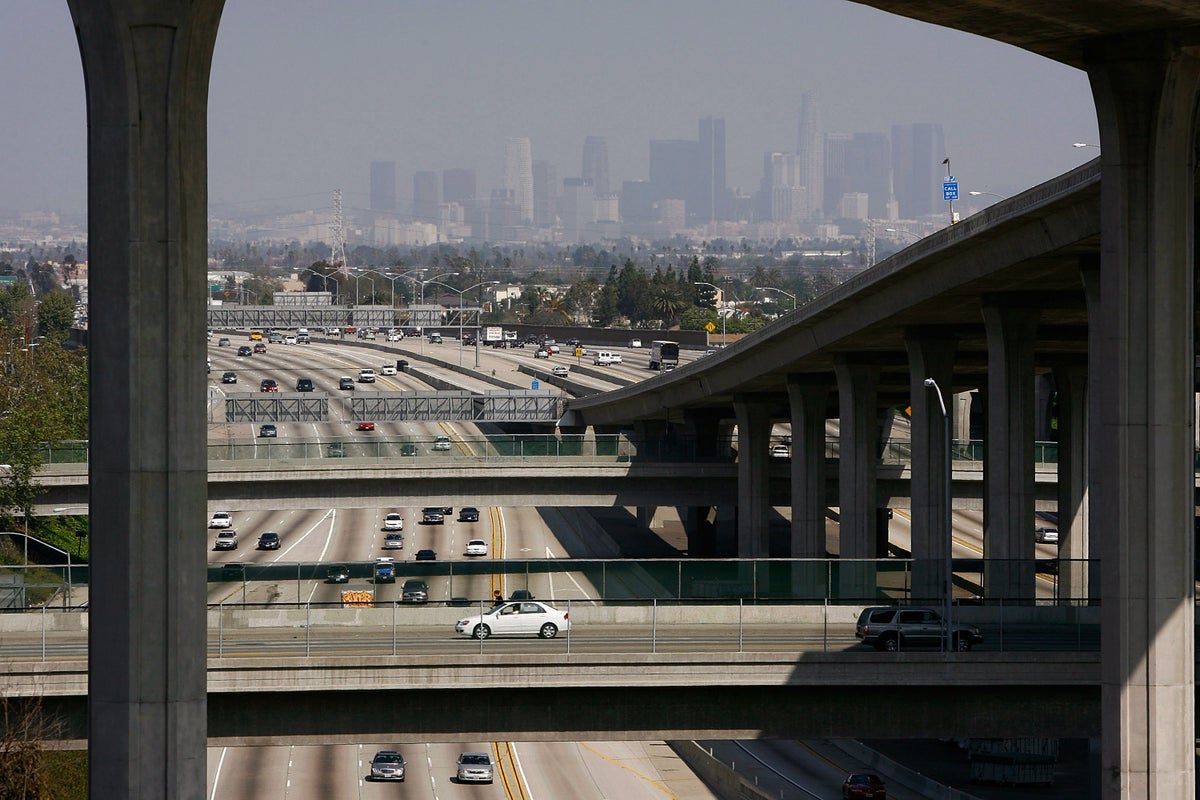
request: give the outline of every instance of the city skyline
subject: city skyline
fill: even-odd
[[[401,7],[356,0],[334,9],[308,2],[227,3],[214,57],[209,117],[210,201],[218,214],[262,204],[282,208],[323,207],[333,189],[342,188],[347,210],[369,208],[369,162],[396,162],[399,203],[408,205],[416,172],[474,170],[479,198],[504,185],[504,139],[528,136],[532,161],[547,162],[562,180],[582,176],[583,149],[589,136],[604,138],[610,191],[649,176],[649,141],[694,138],[698,118],[725,119],[728,186],[752,195],[760,184],[764,153],[801,151],[798,129],[803,96],[809,92],[820,107],[820,131],[889,134],[893,125],[940,124],[962,186],[1006,195],[1069,169],[1096,154],[1069,147],[1073,141],[1096,141],[1095,111],[1084,74],[997,43],[895,17],[840,0],[742,5],[664,0],[645,5],[618,0],[599,7],[539,2],[501,8],[469,0],[453,14],[433,7]],[[81,68],[65,3],[11,0],[0,9],[0,25],[24,36],[6,44],[6,53],[25,68],[0,93],[11,119],[0,138],[6,189],[0,210],[84,210],[86,125]]]

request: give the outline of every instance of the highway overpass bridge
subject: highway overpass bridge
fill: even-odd
[[[885,263],[836,297],[853,315],[822,303],[795,316],[826,311],[825,321],[795,335],[766,331],[758,341],[783,364],[793,363],[779,336],[834,349],[887,315],[899,321],[905,292],[878,284],[908,285],[911,327],[903,351],[919,440],[914,440],[914,532],[925,554],[942,548],[937,522],[948,510],[943,419],[926,379],[939,391],[984,383],[967,372],[972,332],[954,315],[958,303],[982,315],[987,357],[988,452],[985,549],[994,557],[1026,550],[1033,503],[1026,447],[1038,325],[1048,313],[1062,339],[1077,342],[1086,318],[1086,351],[1063,347],[1059,389],[1068,446],[1059,474],[1070,554],[1092,541],[1102,553],[1104,629],[1100,692],[1104,797],[1191,797],[1195,794],[1193,564],[1195,254],[1197,110],[1200,96],[1200,6],[1188,0],[1095,0],[1091,2],[870,0],[875,8],[1005,41],[1089,71],[1100,120],[1101,158],[1090,222],[1054,213],[1014,208],[990,210],[896,261]],[[93,531],[106,542],[93,563],[89,696],[90,786],[94,797],[191,797],[203,783],[207,696],[202,644],[193,633],[203,628],[202,554],[188,535],[207,505],[203,375],[192,369],[203,357],[205,318],[206,117],[209,71],[224,0],[69,0],[88,88],[89,239],[95,304],[109,311],[92,320],[92,405],[95,456],[90,476]],[[853,557],[873,547],[870,457],[879,387],[887,391],[884,363],[866,353],[840,351],[832,360],[843,436],[857,444],[842,453],[843,552]],[[752,449],[739,463],[739,543],[753,551],[766,508],[755,442],[763,442],[777,399],[744,390],[734,400],[736,418]],[[828,411],[830,380],[802,369],[788,378],[788,406],[794,429],[812,430]],[[986,281],[982,271],[996,265],[1044,267],[1043,294],[1079,297],[1072,322],[1069,303],[1030,298],[1027,282]],[[806,459],[793,473],[793,504],[806,509],[795,550],[813,545],[807,529],[822,502],[810,473],[821,465]],[[735,352],[759,352],[753,341],[716,363],[663,379],[727,385]],[[603,403],[578,409],[582,426],[607,424]],[[925,288],[903,279],[901,264],[927,272]],[[696,410],[691,422],[706,430],[721,425],[719,418]],[[996,576],[1003,592],[1022,589],[1023,576]],[[636,414],[647,421],[679,405],[667,402]],[[803,458],[813,459],[815,435],[801,436]],[[978,276],[973,286],[959,280],[959,271]],[[962,332],[952,341],[938,322]]]

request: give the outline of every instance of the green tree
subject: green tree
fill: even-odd
[[[75,302],[71,294],[61,289],[56,288],[47,293],[42,297],[37,306],[37,318],[40,335],[45,336],[46,340],[60,343],[66,340],[73,326]]]

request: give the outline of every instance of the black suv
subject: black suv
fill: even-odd
[[[946,637],[946,625],[940,614],[932,609],[923,607],[893,606],[867,607],[862,611],[856,623],[855,636],[865,644],[870,645],[881,651],[894,651],[911,647],[938,647],[944,644]],[[967,651],[984,640],[982,634],[977,626],[955,623],[952,629],[953,645],[956,650]]]
[[[463,522],[479,522],[479,512],[477,508],[473,507],[463,507],[459,513],[458,521]]]
[[[257,545],[257,549],[264,550],[270,549],[275,550],[280,549],[280,535],[276,532],[265,532],[260,534]]]
[[[312,378],[299,378],[296,385],[296,392],[314,392],[314,384]]]

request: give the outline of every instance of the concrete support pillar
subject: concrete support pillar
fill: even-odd
[[[879,432],[877,404],[879,367],[840,355],[835,362],[839,402],[840,433],[839,486],[840,531],[839,554],[841,559],[876,559],[876,492]],[[840,565],[839,595],[844,599],[870,599],[875,597],[875,566],[873,562],[863,561],[856,564]]]
[[[1084,53],[1096,103],[1100,130],[1102,183],[1101,352],[1093,354],[1091,411],[1099,417],[1091,480],[1091,527],[1103,561],[1102,609],[1103,797],[1174,798],[1195,797],[1194,574],[1194,417],[1195,174],[1200,90],[1200,48],[1182,45],[1170,34],[1150,33],[1097,43]]]
[[[684,412],[683,438],[690,442],[697,458],[703,460],[711,460],[723,457],[719,450],[720,432],[723,415],[722,411],[713,409],[689,409]]]
[[[750,398],[736,398],[734,403],[738,428],[738,471],[737,554],[739,558],[765,558],[769,556],[769,521],[772,510],[769,500],[769,476],[768,471],[771,403],[766,400]]]
[[[93,307],[90,356],[92,436],[89,497],[93,540],[105,544],[92,551],[89,641],[89,796],[93,798],[203,798],[206,779],[206,557],[195,536],[205,514],[207,481],[204,358],[207,191],[206,136],[209,73],[222,0],[69,0],[87,85],[89,250]]]
[[[791,457],[791,533],[790,556],[794,558],[826,559],[826,519],[827,501],[825,469],[826,436],[825,432],[830,386],[828,377],[812,378],[792,375],[787,378],[792,434]]]
[[[1037,310],[1012,306],[994,298],[984,301],[983,314],[988,341],[987,432],[985,443],[985,516],[984,520],[985,596],[1006,602],[1033,601],[1035,586],[1033,529],[1035,517],[1034,453],[1035,423],[1035,402],[1033,361],[1035,337],[1040,314]]]
[[[906,332],[905,342],[910,366],[910,403],[912,411],[911,532],[911,554],[914,559],[912,593],[913,601],[931,603],[945,597],[947,579],[945,561],[950,541],[946,525],[948,507],[953,501],[947,494],[948,462],[946,425],[953,427],[953,368],[958,341],[941,330],[915,328]],[[936,382],[936,388],[926,386],[924,381],[931,378]],[[940,402],[937,394],[939,390],[943,393]]]
[[[1089,598],[1089,579],[1088,496],[1086,489],[1088,470],[1087,403],[1087,367],[1081,363],[1055,366],[1054,378],[1057,391],[1058,447],[1057,478],[1058,495],[1057,502],[1059,539],[1057,549],[1059,558],[1057,592],[1059,603],[1067,605],[1085,604]]]

